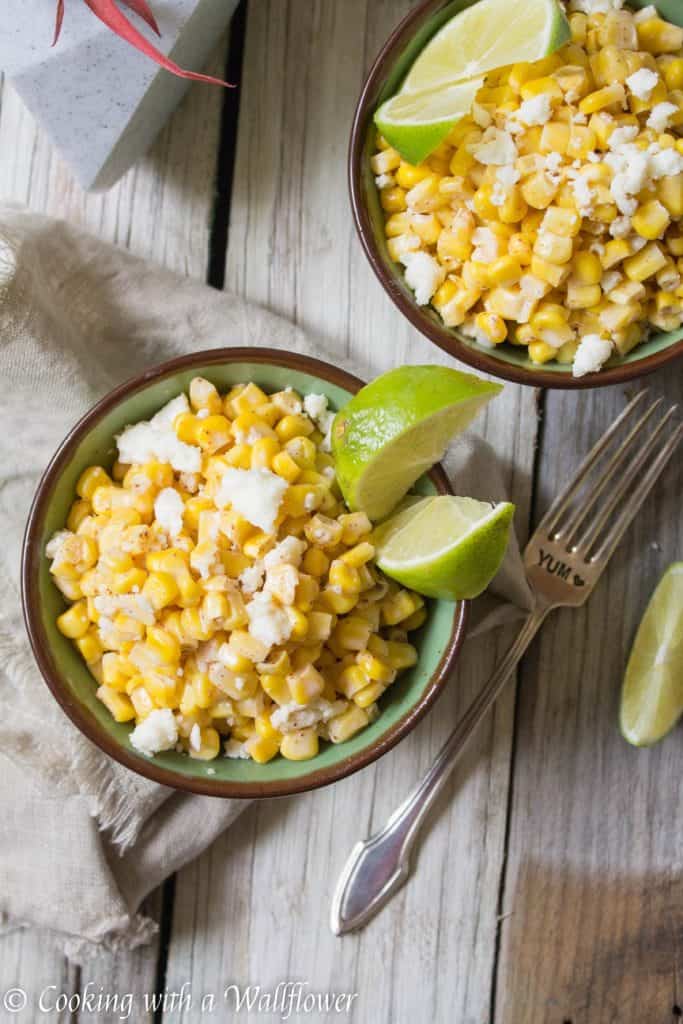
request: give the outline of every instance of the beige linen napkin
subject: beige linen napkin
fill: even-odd
[[[49,694],[32,659],[21,617],[19,583],[21,539],[29,504],[41,471],[70,426],[98,397],[142,368],[190,351],[223,346],[265,345],[327,357],[322,348],[291,324],[265,310],[143,262],[59,222],[12,207],[0,207],[0,517],[3,541],[0,559],[0,923],[5,928],[29,925],[48,929],[72,958],[84,958],[99,947],[130,948],[147,940],[156,926],[137,912],[141,901],[167,876],[205,849],[239,814],[246,803],[179,794],[147,781],[107,758],[73,727]],[[460,492],[494,500],[504,498],[500,474],[489,446],[471,439],[456,446],[447,463]],[[517,614],[530,603],[516,544],[497,581],[498,608],[482,604],[481,630]],[[372,367],[347,367],[361,376],[372,375]]]

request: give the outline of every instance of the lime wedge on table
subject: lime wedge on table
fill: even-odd
[[[667,571],[654,592],[639,628],[628,663],[621,696],[620,724],[623,737],[633,745],[642,746],[653,744],[671,730],[683,711],[683,561],[672,565]]]
[[[510,0],[480,0],[449,20],[431,39],[417,58],[402,85],[401,93],[417,93],[436,89],[455,82],[481,76],[494,69],[516,63],[536,61],[553,52],[569,40],[571,35],[567,20],[557,0],[518,0],[517,4]]]
[[[377,563],[386,575],[424,595],[452,600],[474,598],[486,588],[498,570],[506,552],[514,510],[511,503],[490,504],[470,498],[442,495],[431,498],[425,498],[398,513],[375,531],[375,539]]]
[[[450,440],[464,430],[487,402],[503,389],[500,385],[449,368],[436,366],[404,366],[382,375],[361,389],[336,415],[332,429],[332,448],[338,480],[345,499],[351,509],[364,511],[375,522],[389,515],[417,479],[441,458]]]
[[[420,163],[439,145],[448,134],[454,123],[470,110],[476,93],[483,82],[483,77],[471,81],[458,83],[439,89],[417,93],[400,93],[385,102],[375,114],[375,122],[379,131],[389,143],[397,149],[405,159],[414,164]]]

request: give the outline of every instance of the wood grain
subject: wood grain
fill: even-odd
[[[428,765],[455,720],[489,674],[501,636],[470,643],[458,673],[434,713],[390,755],[358,775],[314,794],[255,806],[203,857],[179,874],[167,978],[171,991],[192,977],[196,992],[222,992],[230,981],[272,988],[283,979],[304,979],[313,990],[358,992],[353,1021],[396,1024],[427,1019],[474,1024],[488,1019],[495,940],[498,890],[503,859],[514,695],[511,688],[476,739],[434,814],[410,886],[362,933],[338,939],[328,930],[329,903],[337,875],[354,841],[380,825]],[[346,149],[351,117],[367,64],[410,3],[262,0],[249,6],[235,173],[230,218],[225,287],[297,321],[321,341],[322,352],[368,376],[403,362],[447,362],[446,358],[411,329],[389,302],[374,278],[355,238],[346,191]],[[537,421],[534,392],[511,387],[489,409],[479,427],[498,448],[524,531],[528,516]],[[181,1019],[198,1021],[195,1008]]]
[[[498,975],[496,1021],[500,1024],[610,1024],[619,1020],[669,1024],[682,997],[681,938],[683,931],[683,851],[680,818],[683,801],[680,732],[651,750],[632,749],[620,736],[617,723],[620,686],[631,643],[650,596],[663,571],[683,550],[680,496],[683,486],[683,459],[675,457],[626,536],[588,605],[577,611],[559,611],[549,619],[523,667],[519,698],[508,867],[504,893],[501,954]],[[548,393],[539,474],[538,514],[627,401],[623,388],[582,395]],[[669,371],[647,381],[655,393],[680,402],[683,396],[679,373]]]
[[[11,86],[4,85],[0,110],[0,195],[39,212],[66,219],[93,232],[106,241],[125,246],[138,255],[154,260],[180,273],[206,280],[209,261],[209,245],[214,203],[214,181],[224,92],[205,86],[194,86],[151,150],[114,188],[103,194],[84,194],[40,127],[27,112]],[[33,996],[48,984],[57,984],[67,992],[85,991],[88,984],[96,991],[140,994],[154,990],[157,967],[157,942],[129,954],[103,955],[77,970],[56,953],[47,940],[31,933],[16,933],[0,940],[0,991],[19,983]],[[212,74],[223,76],[227,41],[221,41],[210,64]],[[137,998],[135,1022],[151,1021],[153,1015],[145,1013]],[[82,1022],[94,1022],[102,1017],[83,1010],[77,1019]],[[159,898],[151,900],[151,913],[158,918],[161,910]]]

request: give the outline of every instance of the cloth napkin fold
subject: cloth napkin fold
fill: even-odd
[[[0,522],[4,542],[0,551],[0,818],[0,930],[30,925],[48,929],[68,955],[78,961],[102,948],[131,948],[149,939],[156,925],[138,912],[141,901],[169,875],[203,851],[242,811],[247,803],[182,794],[154,784],[111,761],[74,728],[53,699],[34,664],[22,622],[19,587],[21,539],[30,502],[40,474],[60,441],[79,416],[103,394],[144,367],[191,351],[226,346],[270,346],[340,361],[292,324],[257,306],[145,263],[66,224],[0,204],[0,373],[4,392],[0,409]],[[445,462],[459,492],[493,500],[504,499],[501,475],[490,447],[472,435],[455,446]],[[475,602],[475,633],[519,616],[531,603],[515,542],[495,583],[497,596]],[[373,368],[347,365],[346,369],[368,379]]]

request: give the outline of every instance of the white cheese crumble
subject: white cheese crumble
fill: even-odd
[[[59,530],[52,535],[45,548],[45,553],[48,558],[55,560],[61,556],[65,543],[76,535],[70,530]]]
[[[227,739],[224,745],[225,756],[234,759],[250,759],[250,755],[246,749],[244,742],[234,739]]]
[[[288,486],[287,482],[269,470],[262,467],[246,470],[229,467],[224,472],[215,499],[215,504],[221,508],[229,505],[249,522],[267,533],[273,533],[281,503]]]
[[[141,464],[155,460],[169,464],[178,472],[197,473],[201,468],[201,451],[198,447],[179,441],[173,429],[173,421],[180,413],[189,411],[189,404],[186,396],[182,394],[168,403],[148,421],[143,421],[131,426],[126,427],[116,439],[120,462],[127,464]]]
[[[660,102],[654,106],[646,122],[646,126],[659,133],[665,132],[669,125],[670,118],[678,112],[678,107],[672,103],[668,102]]]
[[[611,224],[609,228],[610,235],[614,238],[621,238],[625,237],[630,233],[632,224],[630,216],[622,216],[615,219]]]
[[[587,374],[599,371],[604,363],[609,359],[612,351],[612,344],[597,334],[590,334],[584,336],[581,340],[575,355],[572,372],[574,377],[581,377]]]
[[[196,722],[192,727],[189,738],[190,747],[197,753],[201,748],[201,730],[199,725]]]
[[[478,162],[485,165],[507,165],[513,163],[518,155],[517,147],[511,134],[507,131],[492,126],[486,129],[480,142],[469,144],[468,149]]]
[[[144,596],[136,594],[123,594],[121,595],[100,595],[94,597],[93,602],[96,611],[108,618],[112,618],[119,613],[123,613],[133,619],[148,625],[154,625],[156,619],[154,610],[151,604]]]
[[[394,176],[386,173],[379,175],[375,178],[375,184],[378,189],[388,188],[394,185],[395,181]]]
[[[626,78],[626,84],[632,94],[642,101],[647,102],[659,81],[659,75],[647,68],[641,68]]]
[[[636,24],[640,24],[645,21],[649,20],[653,18],[658,18],[658,11],[654,5],[649,5],[637,11],[633,15],[633,19]]]
[[[602,289],[605,294],[608,294],[620,284],[623,279],[623,275],[617,271],[611,271],[603,275],[600,283]]]
[[[155,499],[154,508],[155,518],[159,525],[173,537],[177,536],[183,528],[183,517],[184,505],[180,494],[173,488],[169,487],[161,490]]]
[[[608,147],[611,151],[617,149],[625,144],[633,141],[639,133],[639,127],[636,125],[626,125],[615,128],[610,135],[608,141]]]
[[[153,709],[142,722],[136,726],[130,735],[130,741],[133,747],[145,756],[152,757],[157,753],[174,748],[178,741],[177,723],[171,709]]]
[[[533,126],[545,124],[549,121],[552,115],[551,97],[546,93],[542,93],[525,101],[523,101],[519,108],[514,114],[515,118],[527,126]]]
[[[281,541],[270,551],[264,556],[263,563],[265,569],[271,569],[283,564],[289,564],[298,569],[307,546],[306,542],[298,538],[292,536],[288,536]]]
[[[474,247],[471,260],[487,263],[493,262],[500,255],[500,241],[490,228],[484,227],[478,227],[472,234],[471,240]]]
[[[593,207],[594,193],[587,179],[584,175],[577,175],[572,182],[571,186],[579,213],[584,217],[590,217],[593,212]]]
[[[244,593],[250,595],[256,592],[262,587],[264,576],[264,571],[263,566],[257,563],[245,569],[239,576],[239,582]]]
[[[426,252],[421,251],[414,253],[406,253],[401,256],[401,261],[405,267],[405,282],[413,291],[418,305],[427,305],[432,297],[445,278],[445,270],[436,259]]]
[[[273,711],[271,717],[271,724],[282,733],[286,733],[313,726],[327,721],[344,710],[345,702],[340,700],[332,702],[328,701],[323,698],[316,698],[305,706],[292,702],[280,706]]]
[[[650,174],[653,180],[658,180],[663,177],[673,176],[683,172],[683,156],[675,149],[667,149],[661,150],[656,146],[651,146],[648,151],[649,155],[649,168]]]
[[[249,619],[249,631],[253,637],[269,648],[285,642],[291,634],[292,624],[289,617],[282,607],[275,602],[270,594],[258,592],[246,606],[246,612]]]

